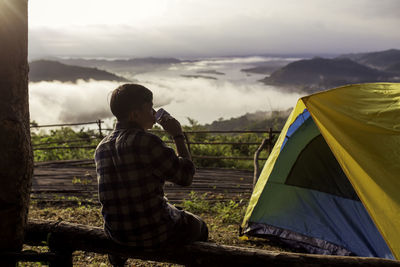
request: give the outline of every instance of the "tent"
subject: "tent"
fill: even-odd
[[[371,83],[345,86],[307,96],[300,99],[288,119],[263,169],[252,194],[242,225],[243,234],[273,239],[304,250],[310,253],[340,255],[352,255],[396,259],[400,260],[400,83]]]

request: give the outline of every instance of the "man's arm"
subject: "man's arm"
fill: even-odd
[[[187,147],[185,143],[185,138],[183,134],[179,134],[181,135],[173,136],[173,137],[176,147],[178,154],[178,156],[191,160],[192,160],[191,156]]]
[[[166,132],[172,136],[176,146],[177,154],[181,159],[179,160],[180,164],[184,164],[185,167],[181,168],[180,169],[173,179],[169,180],[174,182],[183,186],[187,186],[192,183],[193,177],[195,171],[191,156],[187,147],[185,143],[185,138],[183,134],[182,128],[179,122],[174,118],[169,116],[164,120],[160,122]]]
[[[185,139],[180,123],[174,118],[170,116],[167,116],[161,123],[165,131],[173,137],[177,150],[178,156],[191,160],[191,156],[186,145],[184,141]]]

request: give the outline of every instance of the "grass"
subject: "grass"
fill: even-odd
[[[192,191],[189,196],[189,199],[184,200],[182,203],[183,208],[186,210],[196,214],[211,214],[215,216],[223,223],[231,224],[235,224],[239,225],[244,215],[247,203],[245,201],[241,200],[238,202],[232,200],[223,202],[212,202],[207,199],[207,192],[200,196]]]
[[[206,194],[200,195],[192,192],[189,198],[185,200],[180,204],[184,209],[201,216],[207,224],[209,228],[209,241],[214,242],[219,244],[258,248],[277,251],[283,249],[265,239],[253,238],[243,238],[239,237],[238,230],[247,205],[247,200],[220,202],[216,199],[212,201],[207,200],[208,196]],[[103,223],[100,211],[100,206],[96,205],[82,205],[78,203],[85,203],[85,199],[81,199],[74,205],[63,205],[41,204],[35,202],[31,203],[29,214],[29,219],[35,219],[63,221],[88,225],[101,227]],[[84,267],[99,266],[104,267],[111,266],[108,262],[106,255],[76,251],[73,255],[73,262],[74,266],[86,266]],[[128,259],[128,266],[180,266],[175,264]],[[17,266],[48,266],[44,263],[26,263],[22,262]],[[33,247],[25,246],[24,249],[32,249],[38,251],[46,251],[47,247]]]

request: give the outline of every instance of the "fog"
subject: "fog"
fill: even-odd
[[[76,83],[63,83],[58,81],[30,83],[29,88],[30,114],[31,120],[34,120],[40,124],[48,124],[74,122],[83,122],[94,121],[97,119],[108,118],[112,116],[107,105],[107,96],[112,89],[119,84],[115,82],[103,81],[86,81],[80,80]]]
[[[243,73],[240,69],[250,66],[258,62],[268,60],[265,58],[254,57],[250,58],[227,58],[207,59],[197,62],[189,62],[172,66],[166,70],[136,74],[124,73],[125,77],[143,85],[153,91],[155,108],[163,107],[184,124],[188,124],[188,117],[196,120],[203,124],[222,118],[228,119],[257,111],[283,110],[293,106],[301,95],[297,93],[286,93],[279,88],[268,86],[257,81],[266,75]],[[111,91],[122,83],[107,81],[86,81],[80,80],[75,83],[63,83],[58,81],[30,83],[29,87],[30,93],[30,106],[31,118],[40,124],[44,124],[94,121],[98,119],[113,119],[108,103]]]

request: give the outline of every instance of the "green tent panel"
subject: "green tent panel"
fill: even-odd
[[[400,259],[400,166],[400,83],[370,83],[345,86],[301,98],[289,117],[266,163],[253,192],[242,226],[244,234],[265,237],[279,241],[310,253],[344,255],[351,255]]]

